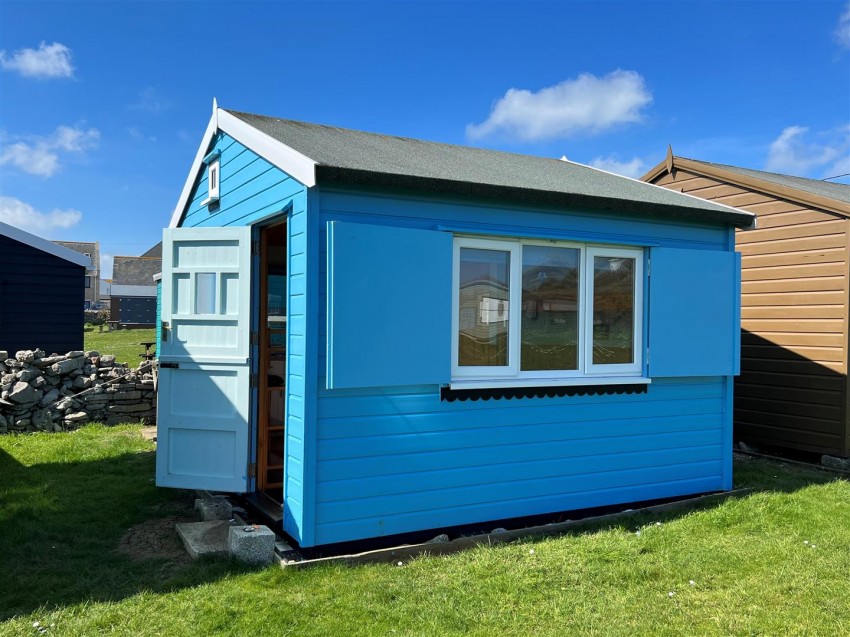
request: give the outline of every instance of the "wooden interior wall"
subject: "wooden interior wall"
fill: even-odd
[[[742,373],[735,387],[735,425],[737,439],[840,455],[848,455],[847,398],[848,290],[848,237],[849,221],[837,215],[734,185],[677,169],[672,176],[667,172],[653,183],[758,214],[758,229],[738,232],[736,244],[742,255]]]

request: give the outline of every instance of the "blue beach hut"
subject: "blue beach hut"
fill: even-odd
[[[163,242],[157,484],[249,494],[279,513],[286,534],[305,547],[534,515],[726,490],[732,487],[732,381],[739,368],[740,257],[735,251],[735,229],[754,226],[752,214],[571,162],[421,141],[230,111],[215,107]]]

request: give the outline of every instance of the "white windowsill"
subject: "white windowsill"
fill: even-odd
[[[219,197],[210,197],[199,204],[202,206],[207,206],[212,203],[219,201]]]
[[[449,385],[450,389],[455,390],[480,389],[537,387],[543,388],[548,387],[581,386],[625,385],[651,384],[651,379],[646,377],[625,376],[617,377],[587,377],[558,379],[548,378],[498,379],[472,380],[462,380],[452,381]]]

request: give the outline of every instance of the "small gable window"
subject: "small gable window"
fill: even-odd
[[[219,197],[220,167],[220,163],[218,159],[216,159],[209,164],[208,173],[208,202],[218,201]]]

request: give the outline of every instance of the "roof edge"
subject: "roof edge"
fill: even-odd
[[[0,222],[0,233],[22,243],[90,270],[92,265],[91,258],[75,251],[33,234],[27,232],[21,229],[2,222]]]
[[[782,199],[787,199],[834,213],[846,218],[850,218],[850,211],[843,203],[833,199],[788,186],[781,185],[754,177],[737,173],[696,160],[676,156],[672,158],[672,170],[681,169],[704,176],[720,179],[743,187],[764,192]],[[641,181],[649,183],[657,179],[667,172],[673,172],[668,170],[667,160],[661,162],[641,177]]]
[[[318,165],[316,171],[318,185],[378,186],[404,190],[412,189],[429,191],[438,194],[462,195],[486,199],[497,199],[512,198],[533,204],[577,207],[614,212],[634,212],[664,218],[685,219],[730,225],[744,229],[753,227],[755,223],[755,214],[720,204],[716,206],[728,208],[728,212],[636,201],[626,199],[562,193],[525,188],[517,188],[443,179],[438,179]]]

